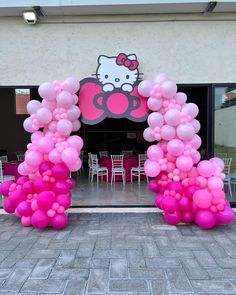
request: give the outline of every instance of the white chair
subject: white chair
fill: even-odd
[[[225,165],[224,170],[225,177],[223,181],[224,181],[224,183],[228,185],[229,192],[230,194],[231,199],[232,197],[232,193],[231,182],[230,173],[232,158],[224,158],[221,160],[223,160]]]
[[[122,150],[122,154],[124,157],[128,157],[133,155],[133,151],[131,150]]]
[[[96,154],[91,154],[92,173],[91,176],[91,182],[93,182],[93,178],[96,174],[97,176],[97,182],[98,184],[99,180],[100,175],[103,179],[103,176],[106,176],[107,183],[108,181],[108,169],[107,167],[103,167],[99,166],[98,162],[98,158]]]
[[[228,154],[227,153],[223,153],[219,152],[220,153],[216,153],[215,156],[215,157],[222,158],[227,158],[228,156]]]
[[[112,168],[111,185],[113,182],[113,178],[115,183],[115,177],[116,175],[120,175],[122,176],[123,184],[125,184],[126,177],[125,179],[126,172],[124,167],[123,166],[123,161],[124,155],[111,155],[112,164]]]
[[[2,168],[4,171],[4,164],[8,162],[8,156],[7,155],[5,156],[0,156],[0,160],[2,164]]]
[[[104,157],[108,157],[108,151],[99,151],[99,155],[100,159]]]
[[[23,162],[25,157],[25,156],[21,154],[17,154],[17,160],[21,162]]]
[[[140,185],[140,181],[141,175],[145,175],[148,183],[149,181],[148,176],[145,174],[144,169],[144,164],[147,158],[147,155],[145,154],[139,154],[138,156],[139,160],[138,167],[132,167],[131,170],[131,182],[133,181],[133,177],[138,177],[138,182]]]
[[[15,180],[15,176],[13,175],[3,175],[3,168],[1,160],[0,163],[0,183],[5,182],[3,181],[8,181],[12,180],[13,181]]]

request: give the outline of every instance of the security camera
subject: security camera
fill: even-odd
[[[23,17],[25,22],[30,25],[35,24],[36,24],[37,20],[37,16],[35,11],[27,11],[23,12]]]

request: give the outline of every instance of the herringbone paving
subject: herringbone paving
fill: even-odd
[[[151,294],[156,295],[167,294],[178,295],[203,294],[227,294],[236,295],[236,223],[206,231],[200,229],[194,225],[184,225],[172,226],[166,225],[161,214],[151,213],[132,213],[120,214],[69,214],[69,226],[60,232],[50,228],[43,230],[22,227],[16,217],[9,215],[0,215],[0,295],[23,294],[81,294],[93,295],[97,294],[116,295],[126,294],[141,295]]]

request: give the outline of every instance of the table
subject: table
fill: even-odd
[[[4,163],[3,175],[11,175],[15,176],[16,181],[21,175],[19,174],[17,169],[19,165],[22,162],[18,162],[14,161],[15,162],[10,162]]]
[[[134,167],[138,167],[138,157],[134,157],[128,157],[124,158],[123,163],[125,169],[126,175],[126,181],[129,182],[131,181],[131,169]],[[108,180],[111,181],[111,174],[112,166],[112,162],[110,157],[105,157],[100,159],[100,166],[109,168],[108,169]],[[116,175],[115,177],[115,181],[122,181],[122,176],[120,175]]]

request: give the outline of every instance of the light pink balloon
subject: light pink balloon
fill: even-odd
[[[159,175],[160,171],[160,166],[157,162],[149,160],[146,160],[144,167],[145,173],[150,177],[155,177]]]
[[[61,135],[65,136],[69,136],[73,129],[73,125],[72,124],[69,120],[65,119],[60,120],[57,124],[57,130]]]
[[[197,105],[193,103],[187,103],[187,104],[183,106],[182,110],[186,110],[191,117],[194,118],[198,115],[199,111],[199,109]]]
[[[181,114],[179,110],[173,109],[169,109],[171,110],[168,110],[164,116],[165,121],[168,125],[173,126],[177,126],[180,122],[180,116]]]
[[[76,149],[72,147],[68,147],[70,148],[67,148],[63,151],[61,155],[62,159],[65,164],[70,165],[72,164],[78,159],[79,155]]]
[[[197,167],[198,171],[199,174],[204,177],[210,177],[214,174],[215,170],[215,168],[213,164],[211,162],[207,160],[204,160],[200,162]]]
[[[176,161],[176,165],[179,170],[185,172],[190,171],[192,169],[193,165],[193,159],[192,161],[191,157],[183,156],[179,156]]]
[[[193,154],[192,155],[193,163],[196,164],[201,160],[201,154],[197,151]]]
[[[161,127],[163,125],[164,121],[163,115],[157,112],[152,112],[154,113],[151,113],[148,117],[147,121],[149,126],[154,128],[157,127]]]
[[[72,127],[73,125],[72,130],[74,132],[78,131],[81,127],[81,125],[80,121],[76,120],[77,121],[72,122]]]
[[[145,129],[143,133],[143,136],[146,141],[151,142],[155,141],[155,138],[151,135],[151,131],[152,131],[150,127],[149,127]]]
[[[50,151],[48,157],[51,162],[57,164],[55,163],[60,163],[62,161],[61,157],[61,153],[56,149],[52,149],[54,150]]]
[[[48,124],[52,119],[52,115],[51,111],[46,108],[40,108],[36,113],[36,117],[41,124]]]
[[[79,151],[82,149],[83,145],[83,141],[81,137],[79,136],[77,136],[73,135],[75,136],[70,136],[67,141],[71,147],[75,148],[78,152]]]
[[[56,99],[57,101],[57,106],[63,108],[68,109],[72,106],[74,101],[73,97],[71,93],[67,91],[62,91],[62,92],[58,94]]]
[[[147,102],[148,108],[153,111],[158,111],[162,106],[162,99],[160,98],[156,98],[150,97]]]
[[[177,91],[177,87],[176,83],[175,83],[172,81],[166,81],[161,84],[161,88],[162,96],[167,98],[171,98],[174,97]]]
[[[199,135],[195,134],[192,140],[187,143],[190,144],[193,148],[197,149],[201,146],[202,142],[201,137],[200,139]]]
[[[42,101],[42,106],[45,108],[50,109],[48,110],[53,111],[56,107],[56,102],[54,101],[48,101],[44,99]]]
[[[31,136],[31,141],[33,142],[37,141],[42,138],[44,137],[44,133],[40,131],[38,131],[34,132]]]
[[[202,209],[206,209],[210,207],[211,205],[212,195],[208,192],[210,191],[203,189],[201,189],[197,191],[193,194],[193,200],[196,205],[200,208]]]
[[[215,176],[211,177],[208,180],[208,186],[210,190],[222,190],[224,188],[224,184],[222,180],[218,177],[213,177]]]
[[[222,172],[224,169],[224,161],[221,159],[217,157],[214,157],[209,160],[212,164],[213,164],[215,168],[220,168]]]
[[[78,158],[75,162],[69,165],[67,165],[70,171],[74,172],[78,171],[81,167],[82,163],[80,158]]]
[[[80,83],[78,79],[71,77],[70,77],[66,79],[65,82],[67,85],[67,90],[72,94],[77,93],[80,88]]]
[[[176,102],[178,104],[182,105],[187,101],[187,97],[185,93],[181,92],[177,92],[175,96]]]
[[[34,151],[28,151],[25,155],[25,162],[30,166],[35,167],[39,166],[39,165],[43,160],[43,156],[40,152]]]
[[[55,133],[57,130],[57,121],[51,121],[48,126],[48,128],[51,132]]]
[[[37,111],[37,110],[41,108],[41,103],[39,101],[35,100],[32,100],[28,102],[27,105],[27,112],[32,115],[33,113],[34,115]]]
[[[205,177],[201,176],[197,176],[197,178],[196,178],[199,183],[201,188],[206,188],[207,186],[207,179]]]
[[[37,142],[37,146],[38,150],[42,153],[48,153],[54,148],[54,144],[53,140],[47,137],[46,137],[39,139],[39,141]]]
[[[163,73],[161,73],[155,77],[154,82],[158,84],[160,84],[170,79],[169,78],[167,75],[168,74]]]
[[[23,126],[26,131],[31,133],[36,131],[35,128],[32,127],[33,123],[31,118],[29,117],[25,119],[23,123]]]
[[[56,91],[55,93],[54,85],[51,83],[46,82],[42,84],[39,87],[38,91],[40,96],[45,99],[49,101],[54,100],[56,96]]]
[[[77,120],[80,116],[80,111],[79,107],[78,107],[74,105],[72,107],[68,109],[67,114],[68,119],[72,121],[73,121]]]
[[[171,140],[175,138],[176,134],[175,128],[171,126],[167,125],[163,125],[161,128],[161,136],[163,139],[169,141],[167,140]]]
[[[198,133],[200,130],[201,126],[198,120],[194,119],[191,121],[192,126],[193,125],[195,132],[196,133]]]
[[[138,91],[141,96],[148,97],[150,96],[150,91],[154,85],[154,82],[149,80],[145,80],[143,81],[140,83],[139,83],[138,87]]]
[[[180,124],[177,128],[177,136],[181,139],[187,141],[191,141],[193,138],[195,134],[195,131],[193,125],[189,123],[185,123],[187,124]]]
[[[22,225],[26,227],[31,226],[31,216],[23,216],[22,215],[21,220]]]
[[[78,104],[78,96],[75,94],[72,95],[73,99],[73,104],[76,104],[74,105]]]
[[[159,146],[155,145],[151,145],[151,147],[150,145],[147,151],[147,155],[150,160],[157,161],[162,158],[163,158],[164,154],[162,150]]]
[[[184,151],[185,146],[183,142],[181,140],[177,139],[174,139],[170,140],[167,144],[167,150],[171,155],[176,156],[180,156]]]

